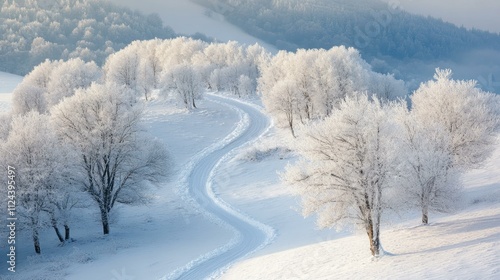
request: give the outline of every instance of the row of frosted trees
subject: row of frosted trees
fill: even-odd
[[[200,98],[205,90],[220,91],[225,91],[240,97],[256,95],[257,80],[260,75],[260,66],[269,59],[269,54],[258,44],[246,47],[240,45],[235,42],[221,43],[208,43],[198,40],[181,37],[171,40],[136,41],[121,51],[110,56],[103,67],[106,79],[125,86],[143,95],[144,99],[148,100],[154,91],[159,91],[161,95],[174,95],[183,103],[186,108],[191,109],[196,107],[196,100]]]
[[[334,47],[329,50],[320,49],[306,50],[301,49],[294,53],[281,51],[268,63],[262,68],[262,75],[259,81],[259,88],[263,95],[263,101],[267,109],[275,119],[276,123],[279,127],[287,127],[295,137],[295,129],[314,120],[323,119],[331,114],[341,101],[357,92],[367,91],[378,96],[383,100],[392,100],[405,97],[407,93],[404,82],[396,79],[392,76],[378,73],[372,71],[370,65],[363,60],[356,49],[341,47]]]

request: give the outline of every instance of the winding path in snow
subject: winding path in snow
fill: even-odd
[[[274,235],[273,229],[239,212],[216,196],[213,191],[212,184],[218,165],[229,157],[234,150],[257,139],[267,131],[270,126],[269,118],[253,106],[234,99],[213,95],[207,95],[208,100],[223,104],[240,113],[240,121],[236,129],[220,145],[197,161],[189,175],[188,184],[188,193],[212,219],[234,231],[235,237],[224,246],[204,256],[179,269],[167,278],[182,279],[200,279],[213,278],[218,276],[233,263],[247,255],[261,248],[269,243]]]

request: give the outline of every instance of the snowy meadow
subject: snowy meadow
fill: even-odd
[[[48,57],[41,49],[24,58],[21,47],[12,51],[17,59],[36,64],[24,77],[0,72],[0,164],[4,178],[0,237],[0,279],[394,279],[496,279],[500,277],[500,98],[475,80],[456,78],[451,68],[435,68],[433,78],[418,84],[400,79],[405,76],[381,71],[366,61],[362,50],[346,46],[275,51],[256,44],[244,44],[234,41],[222,42],[175,35],[170,29],[161,27],[142,33],[140,24],[132,27],[139,40],[113,44],[102,41],[94,56],[80,47],[62,57],[53,57],[58,45],[47,44]],[[83,20],[70,39],[61,35],[58,40],[72,47],[71,40],[83,35],[87,40],[108,34],[104,25],[94,30],[92,21]],[[106,14],[104,8],[119,9],[114,6],[104,6],[95,14],[115,23],[133,18],[150,23],[158,22],[158,15],[147,17],[123,9],[121,15]],[[220,24],[229,25],[223,17],[192,3],[183,5]],[[23,10],[8,2],[1,7],[9,18],[18,13],[34,14],[35,8]],[[92,9],[99,1],[77,1],[79,9]],[[276,9],[302,9],[277,0]],[[46,17],[54,17],[57,9],[46,3]],[[154,32],[168,33],[167,39],[149,39]],[[46,45],[45,39],[32,38],[32,44]],[[209,8],[216,2],[198,1]],[[232,25],[233,32],[244,32]]]

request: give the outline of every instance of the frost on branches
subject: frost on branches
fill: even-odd
[[[9,159],[9,163],[15,166],[17,170],[16,181],[17,211],[24,225],[31,231],[35,252],[40,255],[41,251],[39,232],[44,225],[46,213],[50,220],[50,224],[54,229],[60,241],[65,241],[58,228],[59,221],[63,222],[68,240],[69,238],[69,215],[76,192],[67,176],[73,172],[70,157],[71,153],[66,148],[56,137],[48,116],[32,111],[23,116],[15,116],[12,121],[12,128],[6,141],[0,147],[1,158]]]
[[[73,97],[66,99],[53,109],[52,118],[59,136],[78,153],[77,171],[75,180],[91,197],[99,207],[104,234],[109,234],[109,214],[116,202],[125,203],[137,203],[143,201],[143,192],[145,188],[145,183],[158,183],[166,176],[169,165],[167,152],[161,144],[145,135],[140,124],[142,113],[133,96],[125,88],[108,84],[104,85],[93,84],[90,88],[80,91]]]
[[[341,46],[327,50],[321,49],[305,50],[301,49],[294,53],[282,51],[273,57],[269,63],[264,64],[259,82],[259,88],[262,93],[262,99],[266,109],[274,119],[278,127],[289,129],[293,136],[297,136],[297,125],[306,125],[312,121],[328,117],[346,97],[352,96],[358,93],[367,91],[378,96],[381,101],[395,100],[406,96],[406,89],[403,81],[397,80],[391,75],[383,75],[372,71],[370,65],[363,60],[359,52],[353,48],[348,48]]]
[[[451,70],[437,70],[433,80],[423,84],[412,96],[412,110],[401,109],[396,115],[401,131],[399,135],[401,140],[399,149],[406,152],[401,155],[401,182],[406,195],[411,203],[421,208],[423,224],[427,224],[429,219],[429,210],[444,212],[454,208],[458,203],[461,189],[460,174],[470,169],[479,167],[491,154],[496,142],[499,125],[498,97],[479,89],[475,81],[458,81],[451,78]]]
[[[476,81],[461,81],[452,79],[452,71],[448,69],[444,70],[437,69],[433,80],[422,85],[411,97],[415,118],[425,126],[439,125],[441,129],[447,132],[449,139],[448,147],[452,155],[452,166],[464,170],[478,167],[491,155],[500,126],[498,107],[498,97],[491,93],[485,92],[478,88]]]
[[[380,224],[383,211],[386,206],[384,199],[384,193],[391,185],[390,175],[395,168],[393,142],[391,138],[393,128],[388,121],[388,109],[376,98],[372,101],[365,95],[354,95],[339,104],[339,109],[334,111],[331,116],[316,125],[312,125],[302,137],[298,138],[298,150],[303,159],[293,166],[288,166],[286,171],[282,176],[283,180],[289,184],[296,186],[297,194],[302,196],[303,214],[307,216],[317,212],[319,227],[344,226],[349,223],[353,223],[363,228],[369,237],[370,249],[373,256],[377,256],[381,253],[380,234]]]
[[[398,153],[399,169],[399,180],[402,203],[412,205],[417,207],[422,211],[422,224],[428,224],[429,220],[429,211],[432,210],[440,212],[446,212],[456,207],[460,199],[461,189],[461,183],[459,179],[459,173],[457,169],[453,167],[453,159],[449,146],[450,136],[438,124],[431,124],[426,126],[419,122],[415,115],[404,106],[400,106],[395,113],[395,118],[400,131],[397,135],[399,140],[396,148],[401,152]]]
[[[73,96],[76,90],[86,88],[99,79],[101,75],[101,69],[93,62],[89,62],[85,63],[82,59],[77,58],[66,61],[53,61],[47,60],[34,68],[23,80],[13,93],[13,114],[25,114],[33,110],[41,113],[49,112],[51,107],[58,104],[63,98]]]

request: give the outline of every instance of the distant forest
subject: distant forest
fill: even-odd
[[[258,37],[279,48],[293,51],[299,48],[323,48],[328,49],[335,45],[344,45],[360,49],[365,58],[388,56],[399,60],[410,59],[426,60],[433,59],[446,59],[469,51],[487,46],[492,49],[500,49],[500,35],[478,30],[468,30],[443,21],[438,19],[411,14],[401,10],[397,6],[388,4],[379,0],[255,0],[251,1],[239,0],[192,0],[216,12],[223,14],[227,20],[254,36]]]
[[[147,16],[135,11],[114,5],[106,1],[95,0],[4,0],[0,12],[0,71],[4,71],[24,75],[46,59],[60,59],[81,58],[86,61],[94,61],[100,65],[109,54],[121,49],[133,41],[157,38],[172,38],[178,36],[170,27],[164,27],[162,21],[158,15],[152,14]]]

